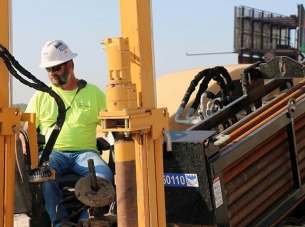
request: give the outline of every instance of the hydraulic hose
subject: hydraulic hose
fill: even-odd
[[[190,84],[184,96],[176,113],[175,120],[177,122],[184,123],[188,123],[179,119],[181,116],[183,112],[185,107],[187,104],[189,100],[191,95],[194,91],[199,82],[204,78],[209,71],[209,69],[205,69],[201,71],[194,77],[194,78],[190,83]]]
[[[25,142],[26,147],[27,163],[29,167],[30,169],[31,167],[31,155],[30,150],[29,139],[27,133],[22,129],[20,129],[20,133],[23,135]]]
[[[47,93],[54,98],[58,106],[58,116],[56,121],[55,126],[45,147],[41,156],[38,167],[30,171],[30,181],[42,181],[43,178],[51,176],[51,171],[47,162],[49,161],[49,157],[52,151],[57,138],[65,121],[66,111],[64,103],[58,94],[56,93],[49,87],[46,84],[39,80],[29,72],[20,65],[4,46],[0,44],[0,56],[11,74],[22,83],[37,90],[39,90]],[[29,79],[35,82],[34,84],[30,82],[21,77],[15,69],[19,70],[18,71]]]
[[[202,94],[207,90],[209,82],[210,82],[215,75],[213,75],[213,69],[208,69],[208,70],[201,83],[198,91],[192,105],[191,105],[190,109],[192,109],[196,110],[198,107],[200,103],[201,97]]]
[[[222,100],[226,100],[228,96],[234,89],[234,85],[233,85],[231,77],[228,72],[224,67],[218,66],[217,67],[204,69],[197,74],[191,82],[184,96],[178,109],[175,117],[175,121],[179,123],[189,124],[193,123],[197,123],[200,119],[200,117],[192,117],[193,113],[198,109],[198,107],[202,100],[202,95],[207,92],[209,82],[214,79],[220,87],[221,91]],[[194,91],[200,80],[202,80],[199,89],[193,102],[186,115],[187,120],[180,120],[185,107],[188,102],[191,95]],[[227,82],[227,87],[224,80],[225,78]]]

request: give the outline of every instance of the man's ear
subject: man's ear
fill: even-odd
[[[73,65],[71,61],[69,61],[66,63],[66,67],[67,67],[69,71],[73,69]]]

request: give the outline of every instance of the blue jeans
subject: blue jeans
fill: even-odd
[[[56,211],[56,207],[62,198],[61,191],[58,186],[60,176],[64,175],[70,172],[74,172],[81,176],[89,176],[90,174],[87,161],[90,159],[93,159],[95,168],[96,175],[113,183],[113,176],[111,171],[107,164],[101,157],[97,152],[91,150],[87,150],[76,152],[62,152],[55,150],[53,150],[49,158],[49,162],[51,163],[51,168],[56,171],[55,180],[50,180],[43,182],[42,187],[44,197],[45,201],[45,208],[50,217],[52,224],[58,217]],[[59,210],[58,212],[61,217],[65,217],[69,215],[66,210],[63,206],[59,206]],[[84,212],[78,220],[88,218],[88,212]],[[53,226],[58,227],[64,223],[60,222]]]

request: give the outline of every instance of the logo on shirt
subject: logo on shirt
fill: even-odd
[[[79,103],[78,102],[78,107],[81,108],[90,108],[90,105],[85,103],[81,103],[83,102]]]

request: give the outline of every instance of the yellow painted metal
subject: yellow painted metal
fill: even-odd
[[[9,227],[13,226],[14,221],[13,216],[14,218],[14,189],[13,191],[15,184],[15,154],[14,150],[16,149],[15,144],[16,144],[14,135],[10,135],[12,136],[5,136],[5,166],[6,164],[5,171],[5,186],[4,209],[5,207],[4,214],[4,227]]]
[[[109,74],[109,83],[106,90],[107,110],[100,112],[99,119],[102,119],[102,127],[101,131],[106,132],[113,131],[122,133],[128,137],[131,133],[135,143],[135,154],[137,193],[138,226],[149,227],[147,226],[160,227],[166,226],[164,186],[163,179],[163,155],[162,148],[163,130],[168,130],[168,112],[166,108],[156,109],[155,84],[153,56],[151,18],[151,4],[150,0],[132,0],[126,1],[120,0],[121,30],[122,38],[108,39],[104,40],[105,49],[108,54]],[[113,128],[108,127],[107,120],[113,120],[118,123],[117,127]],[[128,165],[128,160],[122,160],[122,164]],[[120,172],[116,170],[118,180]],[[118,223],[120,219],[120,215],[118,213]],[[118,207],[121,205],[118,200]]]
[[[121,37],[129,37],[129,42],[132,82],[136,84],[138,100],[138,106],[142,107],[146,110],[150,110],[156,108],[155,97],[155,83],[153,61],[152,33],[151,6],[151,0],[120,0],[120,7]]]
[[[0,62],[0,69],[1,87],[0,92],[0,115],[1,113],[0,122],[0,188],[0,226],[6,227],[10,227],[14,226],[14,188],[15,178],[14,180],[15,172],[15,138],[14,125],[18,119],[15,110],[9,108],[10,104],[10,84],[9,73],[3,62]],[[11,2],[8,0],[0,0],[0,43],[9,49],[10,39],[10,30]]]
[[[0,3],[0,43],[7,48],[9,48],[10,32],[10,26],[9,28],[10,22],[10,1],[8,0],[1,0]],[[0,108],[3,107],[8,107],[9,105],[9,73],[3,62],[1,60],[0,67],[1,84],[0,95]]]
[[[158,109],[154,109],[149,112],[143,113],[139,110],[133,111],[128,111],[102,112],[99,118],[103,120],[110,119],[121,119],[128,120],[128,127],[115,129],[113,128],[104,128],[103,131],[106,132],[108,131],[129,132],[149,129],[152,134],[152,139],[156,139],[164,137],[162,133],[164,129],[168,130],[168,112],[166,108],[160,108]]]
[[[131,83],[130,68],[130,61],[129,42],[128,38],[120,38],[109,38],[104,41],[105,46],[105,50],[108,54],[108,85],[106,86],[107,106],[108,111],[120,111],[124,109],[137,109],[137,102],[136,85]]]
[[[147,158],[146,163],[147,161],[147,178],[148,190],[149,204],[150,222],[150,226],[162,226],[164,225],[159,225],[158,204],[164,202],[158,198],[157,191],[156,170],[156,165],[158,161],[161,161],[155,159],[155,153],[156,151],[154,145],[154,141],[151,137],[151,134],[144,134],[146,138],[145,138]],[[164,184],[162,184],[162,188],[164,189]],[[142,205],[139,202],[138,205]],[[163,177],[163,171],[162,173],[161,177],[162,175]],[[162,217],[162,214],[159,216]]]
[[[5,199],[4,188],[5,184],[4,180],[5,180],[4,176],[4,172],[0,170],[0,186],[1,184],[0,193],[0,225],[4,226],[4,215],[5,217],[4,210],[5,212],[4,205],[4,197]],[[5,167],[5,156],[3,151],[4,143],[4,136],[0,136],[0,144],[1,148],[0,159],[0,166],[1,170],[3,170]]]
[[[137,189],[137,197],[138,211],[139,227],[142,226],[152,226],[154,225],[150,225],[150,220],[149,199],[148,171],[147,173],[148,164],[147,161],[148,156],[147,143],[147,135],[146,133],[142,135],[138,134],[134,134],[134,138],[136,142],[135,145],[136,154],[135,152],[136,167]]]
[[[130,109],[135,109],[137,108],[135,86],[134,84],[127,84],[126,86],[122,85],[123,86],[119,85],[114,86],[108,85],[106,88],[106,94],[109,98],[107,104],[108,108],[109,106],[108,112],[110,109],[114,110],[119,111],[125,108]]]
[[[156,186],[156,195],[157,201],[156,207],[158,214],[158,225],[155,225],[162,227],[166,223],[165,216],[166,213],[165,204],[164,181],[164,174],[163,153],[163,148],[162,143],[163,139],[156,139],[158,140],[154,140],[154,151],[155,149],[154,155],[155,165],[154,165],[156,172],[156,178],[155,182]]]
[[[120,143],[115,143],[115,161],[118,162],[125,162],[134,161],[135,159],[134,141],[123,141],[125,142],[120,141]]]
[[[125,38],[120,37],[116,38],[108,38],[103,41],[105,45],[105,50],[108,54],[108,67],[109,75],[108,73],[109,79],[109,84],[127,84],[131,82],[130,67],[130,59],[129,42],[128,38]]]

